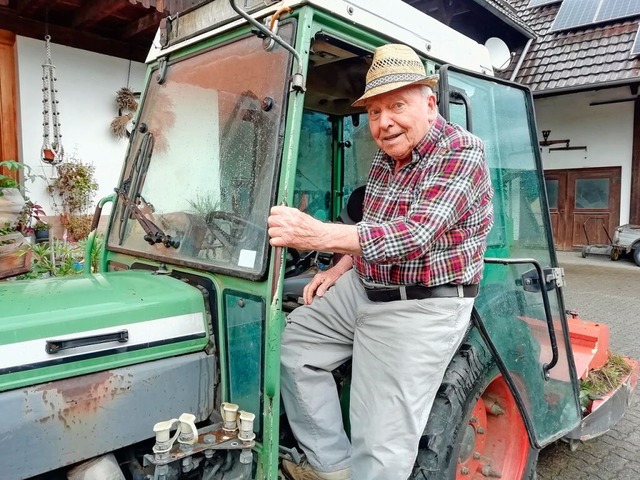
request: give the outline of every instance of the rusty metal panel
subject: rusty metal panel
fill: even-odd
[[[183,412],[194,413],[197,422],[206,419],[213,410],[216,372],[213,357],[200,352],[47,383],[0,393],[0,410],[2,417],[0,424],[2,478],[8,480],[25,478],[61,467],[153,437],[153,425],[158,421],[176,418]]]
[[[215,0],[217,1],[206,2],[198,8],[187,12],[174,18],[173,23],[168,33],[168,43],[172,44],[201,32],[215,28],[220,25],[227,23],[239,17],[228,0]],[[245,12],[252,13],[265,7],[274,4],[278,0],[243,0],[236,3]]]

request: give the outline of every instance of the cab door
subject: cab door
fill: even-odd
[[[528,430],[532,446],[540,448],[563,436],[577,425],[581,419],[576,375],[569,339],[561,289],[562,281],[557,265],[540,156],[537,144],[534,114],[531,94],[525,87],[497,79],[445,66],[440,69],[439,109],[447,119],[466,128],[483,140],[494,189],[494,225],[488,239],[484,276],[476,306],[475,323],[491,350],[517,402]]]

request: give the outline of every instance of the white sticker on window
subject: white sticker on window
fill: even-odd
[[[241,249],[238,261],[238,266],[242,267],[247,268],[253,269],[255,265],[256,253],[258,252],[252,250]]]

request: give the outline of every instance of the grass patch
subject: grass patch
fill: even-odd
[[[581,381],[580,392],[580,400],[583,407],[586,408],[591,400],[599,399],[605,394],[618,387],[631,371],[632,368],[622,355],[611,355],[606,364],[599,368],[590,371],[586,379]]]

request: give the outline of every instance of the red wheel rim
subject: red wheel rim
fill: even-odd
[[[465,429],[456,469],[456,480],[478,480],[490,478],[512,479],[521,478],[526,468],[529,449],[529,443],[525,427],[514,399],[500,374],[490,383],[474,406]]]

